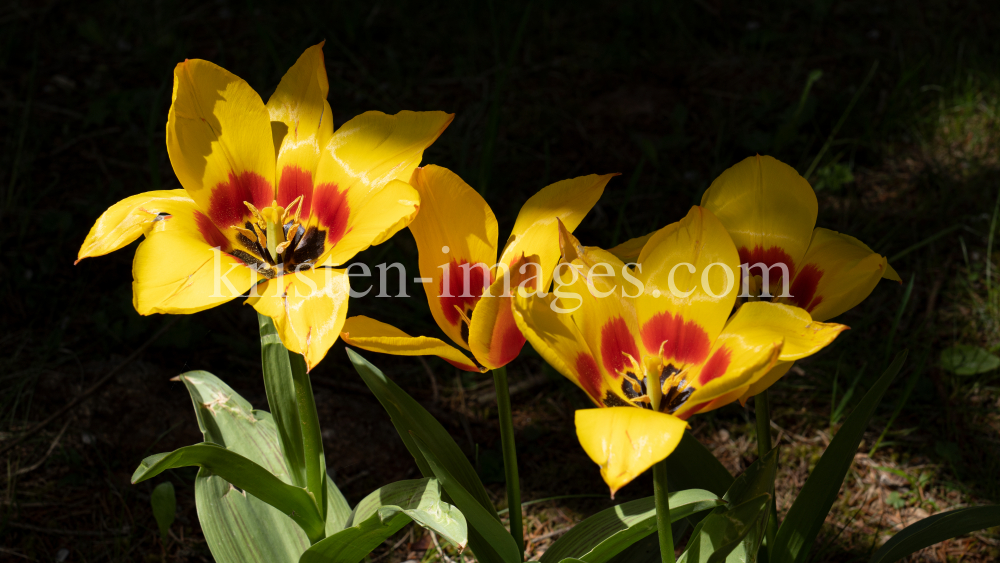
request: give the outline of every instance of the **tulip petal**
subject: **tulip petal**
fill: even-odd
[[[469,327],[469,340],[470,350],[479,362],[487,368],[494,369],[504,366],[518,356],[526,340],[517,327],[513,314],[513,294],[521,287],[529,291],[534,290],[542,283],[539,279],[540,267],[537,254],[529,257],[522,257],[514,261],[510,268],[497,267],[496,280],[489,288],[488,295],[477,303]]]
[[[131,196],[116,203],[106,210],[94,224],[82,245],[76,263],[85,258],[105,255],[121,248],[136,240],[158,217],[160,213],[171,214],[174,209],[193,209],[193,202],[183,189],[145,192]]]
[[[615,407],[611,408],[585,409],[576,411],[575,420],[578,438],[587,455],[600,466],[601,475],[610,488],[612,497],[622,487],[656,463],[663,460],[677,447],[687,426],[686,422],[674,416],[650,410],[632,407]]]
[[[608,250],[608,252],[615,256],[625,263],[633,263],[637,261],[641,253],[642,249],[648,241],[658,231],[654,231],[645,235],[630,239]]]
[[[771,157],[758,155],[744,160],[725,171],[715,180],[703,196],[701,205],[713,212],[726,227],[738,249],[741,263],[754,264],[762,261],[769,268],[782,262],[788,268],[790,278],[794,278],[808,247],[817,218],[818,204],[814,189],[793,168]],[[776,296],[782,292],[782,274],[776,268],[769,278],[771,294]],[[759,274],[759,268],[754,268],[750,274]]]
[[[175,173],[188,194],[227,237],[235,240],[235,232],[229,227],[243,224],[249,213],[245,200],[260,208],[270,205],[274,198],[275,156],[269,114],[258,94],[243,80],[215,64],[201,60],[188,60],[177,65],[174,72],[173,100],[169,113],[166,133],[168,154]]]
[[[612,379],[604,375],[595,358],[594,352],[590,349],[570,315],[557,313],[552,307],[559,306],[558,297],[550,293],[543,297],[518,295],[514,297],[514,319],[521,332],[543,359],[561,374],[582,389],[597,406],[622,406],[631,404],[612,383]]]
[[[422,158],[424,150],[436,140],[453,119],[453,115],[442,112],[418,112],[404,111],[392,116],[376,111],[369,111],[350,120],[335,131],[323,149],[314,179],[315,184],[312,206],[312,224],[327,232],[327,247],[334,246],[355,223],[352,217],[393,180],[409,181]],[[384,238],[388,237],[406,225],[398,224]]]
[[[639,258],[640,270],[636,275],[645,289],[635,300],[642,343],[647,354],[656,355],[679,370],[708,361],[711,346],[723,328],[736,300],[739,265],[737,252],[729,235],[719,220],[708,210],[695,205],[685,218],[656,232],[645,245]]]
[[[741,404],[745,404],[752,397],[766,390],[775,383],[789,371],[795,362],[790,362],[779,361],[775,366],[749,386],[739,399]]]
[[[366,201],[350,216],[345,234],[333,247],[328,249],[326,254],[318,259],[318,263],[331,266],[339,266],[351,260],[358,253],[374,245],[380,244],[411,222],[417,214],[421,197],[411,185],[399,180],[392,180]]]
[[[167,210],[171,213],[143,226],[147,237],[137,248],[133,264],[133,301],[136,309],[142,316],[154,313],[185,314],[201,311],[231,300],[241,295],[260,279],[259,275],[242,261],[225,252],[228,241],[209,218],[198,210],[194,202],[175,200],[166,205],[161,201],[158,210]]]
[[[430,355],[437,356],[456,367],[463,370],[473,372],[485,372],[459,350],[437,338],[427,337],[413,337],[395,327],[364,316],[356,316],[347,319],[341,333],[341,338],[347,345],[379,353],[407,356],[423,356]]]
[[[257,311],[272,318],[285,348],[304,356],[308,371],[316,366],[325,356],[330,347],[335,343],[345,322],[350,288],[346,270],[337,270],[330,268],[314,268],[285,274],[260,284],[247,300]]]
[[[886,258],[874,252],[866,245],[854,237],[818,227],[814,232],[811,244],[802,262],[803,266],[794,277],[790,290],[791,298],[779,298],[780,302],[788,303],[806,309],[815,320],[826,320],[835,317],[860,304],[874,289],[880,279],[885,278],[900,281],[898,275],[889,265]]]
[[[497,253],[497,223],[493,213],[483,198],[459,177],[448,169],[431,165],[415,170],[410,182],[420,195],[420,211],[409,226],[417,245],[420,273],[432,315],[440,327],[454,342],[467,349],[469,328],[462,316],[471,317],[483,291],[490,286]]]
[[[286,73],[266,105],[270,117],[272,137],[277,158],[276,171],[276,198],[280,206],[287,207],[298,197],[302,195],[301,217],[309,218],[312,208],[314,180],[323,147],[327,146],[334,130],[331,108],[327,99],[329,89],[321,43],[307,49]]]
[[[501,262],[509,264],[522,255],[537,255],[543,275],[542,288],[547,288],[552,272],[559,258],[559,230],[557,225],[560,221],[569,232],[573,232],[601,196],[607,183],[618,174],[590,175],[561,181],[545,187],[530,198],[522,207],[515,222],[511,236],[501,256]]]

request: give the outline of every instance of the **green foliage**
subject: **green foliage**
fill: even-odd
[[[892,363],[867,393],[845,422],[810,475],[778,530],[774,546],[770,548],[770,563],[801,563],[806,561],[821,527],[835,500],[856,453],[861,440],[871,418],[883,395],[902,367],[907,354],[905,350],[898,354]]]
[[[872,556],[868,563],[891,563],[938,542],[986,528],[1000,526],[1000,506],[982,506],[965,508],[936,514],[908,526],[895,535]]]
[[[957,375],[975,375],[992,371],[1000,367],[1000,357],[995,355],[980,347],[960,344],[941,351],[940,362],[941,367]]]
[[[419,480],[401,481],[381,488],[373,492],[360,502],[351,515],[348,527],[311,546],[299,559],[300,563],[357,563],[373,550],[408,523],[414,521],[463,549],[467,541],[467,525],[464,516],[456,509],[442,500],[438,480],[425,478]]]
[[[702,489],[710,491],[719,496],[723,496],[733,483],[733,477],[729,472],[710,451],[689,432],[685,431],[684,436],[675,450],[666,460],[668,479],[672,489]]]
[[[628,502],[606,509],[577,524],[549,547],[540,559],[541,563],[559,563],[574,558],[587,563],[604,563],[638,541],[656,533],[657,527],[654,497],[649,497]],[[698,512],[711,509],[723,503],[714,493],[702,490],[686,490],[670,494],[670,521],[676,522]]]
[[[175,519],[176,515],[176,500],[174,486],[170,481],[166,481],[156,486],[151,493],[150,500],[153,512],[160,534],[161,540],[166,541],[169,530]]]

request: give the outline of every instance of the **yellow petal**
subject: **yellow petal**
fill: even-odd
[[[739,399],[741,404],[745,404],[750,398],[764,391],[783,377],[791,368],[795,362],[787,362],[779,361],[776,365],[756,381],[749,386]]]
[[[615,407],[580,410],[576,411],[575,419],[578,439],[589,457],[600,466],[601,475],[610,488],[612,497],[622,487],[656,463],[666,458],[678,446],[687,425],[685,421],[671,415],[635,407]]]
[[[643,283],[644,291],[635,300],[642,343],[648,355],[661,355],[664,361],[679,369],[707,361],[711,347],[728,319],[738,294],[739,268],[738,255],[729,234],[719,220],[704,208],[694,206],[685,218],[656,232],[645,245],[639,257],[640,270],[635,275]]]
[[[899,281],[898,275],[889,266],[886,258],[876,253],[856,238],[827,229],[817,228],[814,233],[811,244],[802,262],[803,266],[795,275],[789,292],[792,297],[778,299],[782,302],[789,303],[806,309],[814,319],[825,320],[835,317],[858,305],[873,291],[879,280],[884,277]]]
[[[393,180],[408,182],[422,158],[423,151],[436,140],[452,120],[453,115],[440,112],[416,112],[404,111],[394,115],[371,111],[352,119],[336,130],[323,148],[314,178],[311,224],[327,231],[327,246],[333,246],[346,231],[351,217]],[[406,224],[396,224],[396,232]],[[384,238],[394,235],[395,231],[390,231]]]
[[[832,342],[847,326],[813,321],[804,310],[786,305],[767,302],[750,302],[742,305],[731,319],[715,343],[708,361],[693,371],[689,379],[696,389],[679,414],[706,411],[704,404],[726,394],[731,401],[746,395],[751,388],[757,393],[767,388],[755,384],[768,378],[772,384],[784,373],[774,370],[778,362],[791,362],[813,354]]]
[[[225,252],[226,240],[209,219],[196,208],[194,202],[170,201],[171,214],[145,226],[146,238],[137,249],[133,264],[133,292],[135,309],[142,315],[157,313],[182,314],[198,312],[231,300],[246,292],[260,277],[242,261]]]
[[[95,223],[82,245],[76,263],[85,258],[104,255],[124,247],[138,238],[157,218],[160,213],[170,214],[177,207],[176,203],[180,203],[182,208],[193,208],[193,202],[183,189],[146,192],[131,196],[118,202],[107,209]]]
[[[621,377],[610,374],[600,360],[601,345],[600,326],[593,332],[597,334],[597,348],[591,347],[577,323],[587,317],[582,313],[565,311],[579,306],[579,301],[568,297],[569,290],[556,289],[563,297],[551,292],[543,297],[535,296],[515,295],[513,313],[517,327],[532,346],[551,366],[586,392],[593,402],[600,406],[618,406],[634,404],[623,394]],[[620,333],[615,330],[624,322],[612,322],[609,331],[609,360],[620,356],[620,348],[629,344],[626,338],[623,343],[613,340]]]
[[[256,287],[256,296],[252,293],[247,302],[259,312],[272,318],[282,342],[288,350],[304,355],[308,371],[316,366],[325,356],[330,347],[335,343],[345,322],[350,288],[346,271],[329,268],[315,268],[278,276]]]
[[[713,182],[702,198],[702,206],[712,211],[727,228],[738,249],[741,263],[753,264],[761,262],[770,267],[781,262],[786,265],[792,278],[802,265],[801,261],[808,247],[817,218],[818,204],[814,190],[793,168],[771,157],[758,155],[744,160],[725,171]],[[781,294],[782,276],[777,267],[769,278],[772,296]],[[759,275],[759,268],[755,268],[750,273]]]
[[[174,74],[173,101],[168,115],[167,132],[167,149],[175,174],[189,195],[223,232],[250,216],[244,201],[248,201],[260,209],[269,206],[274,199],[275,156],[268,112],[257,93],[243,80],[215,64],[201,60],[188,60],[176,66]]]
[[[327,100],[328,92],[328,83],[321,43],[307,49],[284,76],[266,106],[270,117],[272,136],[277,157],[276,172],[277,179],[276,198],[280,205],[287,208],[297,197],[302,196],[301,217],[307,218],[311,215],[314,180],[323,147],[327,146],[334,130],[331,109]]]
[[[469,328],[469,347],[479,363],[490,369],[502,367],[517,357],[525,342],[525,338],[517,327],[513,314],[513,296],[520,286],[531,291],[541,284],[533,270],[540,267],[537,256],[526,257],[522,256],[511,264],[509,268],[498,267],[494,283],[490,286],[489,291],[475,306]]]
[[[608,250],[612,254],[621,260],[626,263],[632,263],[637,261],[641,253],[642,249],[648,241],[658,231],[654,231],[645,235],[628,240]]]
[[[607,183],[618,174],[591,175],[560,181],[544,188],[530,198],[522,207],[515,222],[510,238],[501,256],[501,262],[509,264],[522,255],[537,255],[543,275],[542,288],[547,288],[551,273],[559,258],[559,234],[558,223],[562,223],[569,232],[573,232],[601,196]]]
[[[431,355],[438,356],[454,366],[465,371],[477,372],[486,371],[476,366],[474,362],[457,349],[436,338],[426,337],[414,337],[388,324],[363,316],[356,316],[347,319],[342,329],[341,338],[346,344],[374,352],[405,356],[422,356]]]
[[[333,266],[339,266],[351,260],[358,253],[374,245],[380,244],[411,222],[417,214],[420,202],[420,195],[411,185],[399,180],[392,180],[366,201],[350,216],[345,233],[335,245],[327,250],[327,254],[318,259],[318,263]]]
[[[559,299],[559,305],[570,310],[567,319],[577,327],[593,355],[606,386],[615,391],[614,395],[621,399],[624,373],[628,371],[635,374],[643,360],[637,340],[639,334],[632,299],[623,294],[629,287],[624,276],[625,265],[608,252],[594,247],[582,247],[576,238],[560,225],[560,237],[563,260],[556,275],[553,292]],[[615,397],[609,397],[606,392],[601,402],[615,401]]]
[[[454,342],[467,349],[468,327],[461,316],[471,317],[483,291],[492,283],[492,273],[497,253],[497,223],[493,213],[483,198],[459,177],[448,169],[431,165],[416,170],[410,180],[411,185],[420,193],[420,211],[409,226],[417,245],[420,275],[423,281],[424,288],[433,317],[442,329]]]

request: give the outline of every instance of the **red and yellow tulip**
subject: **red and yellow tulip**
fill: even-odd
[[[466,371],[483,371],[504,366],[517,356],[526,341],[513,321],[512,293],[519,286],[536,290],[547,288],[560,254],[557,225],[560,221],[572,232],[600,197],[606,184],[614,175],[591,175],[558,182],[542,189],[524,204],[498,261],[498,226],[494,214],[482,196],[451,171],[435,165],[416,169],[410,182],[421,196],[421,211],[409,226],[418,247],[420,273],[433,317],[445,334],[460,347],[471,352],[474,359],[438,338],[410,336],[397,328],[367,317],[351,317],[343,327],[342,339],[347,343],[371,351],[401,355],[436,355]]]
[[[887,260],[854,237],[817,226],[818,200],[810,184],[791,167],[770,156],[748,157],[722,173],[703,195],[701,205],[714,213],[726,228],[736,245],[741,264],[748,264],[751,278],[747,280],[750,298],[757,299],[767,290],[772,301],[798,306],[808,311],[813,319],[821,321],[829,320],[858,305],[872,292],[881,278],[902,281]],[[766,389],[791,369],[792,363],[780,362],[772,371],[749,389],[740,402]],[[634,256],[652,234],[626,242],[610,251],[621,257]],[[762,287],[764,270],[757,264],[762,264],[768,273],[767,288]]]
[[[802,308],[769,302],[746,303],[730,318],[738,293],[739,253],[723,224],[707,209],[695,206],[684,219],[652,234],[641,250],[633,270],[608,251],[584,247],[566,230],[561,231],[562,257],[553,292],[544,297],[517,295],[513,317],[530,344],[556,369],[583,389],[599,408],[576,412],[577,435],[586,452],[598,465],[612,493],[673,451],[679,442],[688,417],[733,402],[780,361],[791,361],[811,355],[831,342],[846,326],[816,322]]]
[[[409,223],[419,208],[419,194],[407,183],[423,154],[454,118],[443,112],[402,112],[393,116],[368,111],[334,130],[328,96],[328,84],[321,44],[307,49],[283,78],[266,105],[245,81],[207,60],[187,60],[175,67],[172,103],[166,130],[168,156],[182,188],[134,195],[113,205],[96,221],[79,253],[79,259],[110,253],[145,235],[136,252],[133,269],[134,306],[140,314],[198,312],[251,292],[248,303],[273,319],[286,348],[304,355],[310,369],[320,361],[337,338],[346,317],[349,284],[344,270],[335,269],[369,246],[379,244]]]

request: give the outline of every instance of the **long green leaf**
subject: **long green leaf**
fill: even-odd
[[[813,470],[778,530],[774,546],[770,547],[771,563],[805,563],[826,517],[835,501],[873,413],[889,386],[901,369],[907,354],[905,350],[900,352],[846,420]]]
[[[756,528],[761,519],[765,519],[772,496],[767,493],[719,511],[714,511],[701,521],[692,533],[685,551],[679,559],[677,563],[720,563],[726,560],[730,553],[740,547],[747,535]]]
[[[349,527],[315,544],[302,555],[299,563],[357,563],[409,522],[414,521],[463,549],[467,542],[467,525],[464,517],[456,508],[442,501],[440,488],[437,479],[426,479],[402,481],[378,489],[363,499],[355,509]]]
[[[311,543],[300,527],[282,512],[252,496],[239,494],[223,478],[201,469],[195,481],[195,496],[200,524],[213,557],[219,563],[294,563]],[[278,443],[277,432],[272,418],[266,411],[256,410],[236,392],[212,374],[194,370],[176,378],[184,383],[191,397],[199,426],[206,442],[219,444],[257,463],[287,483],[291,484]],[[332,480],[328,479],[326,535],[331,535],[344,528],[352,510]]]
[[[774,495],[774,489],[778,456],[778,448],[773,448],[770,452],[750,465],[734,482],[724,497],[729,503],[738,505],[764,494]],[[741,562],[755,562],[765,535],[773,503],[769,503],[766,507],[763,515],[751,528],[744,538],[742,544],[731,553],[727,559],[730,563]]]
[[[162,541],[166,541],[170,527],[174,522],[176,514],[176,503],[175,490],[173,484],[169,481],[165,481],[156,486],[152,492],[150,500],[154,516],[158,526]]]
[[[874,554],[868,563],[891,563],[936,543],[975,531],[1000,525],[1000,506],[980,506],[959,509],[936,514],[910,525],[891,538]]]
[[[692,489],[701,489],[709,491],[721,497],[729,489],[733,482],[733,477],[729,472],[708,449],[689,432],[685,432],[683,437],[678,446],[667,459],[667,471],[670,487],[675,490]]]
[[[501,561],[505,563],[520,563],[523,559],[518,547],[512,536],[494,516],[491,512],[484,508],[465,488],[462,484],[438,458],[433,450],[415,432],[411,431],[412,440],[449,496],[468,521],[470,528],[470,544],[474,533],[480,535],[483,541],[471,546],[474,554],[479,561]]]
[[[608,508],[586,519],[578,524],[551,545],[541,557],[541,563],[556,563],[568,558],[576,558],[588,563],[604,563],[634,543],[657,531],[655,503],[653,497],[647,497]],[[722,502],[715,494],[704,490],[686,490],[670,494],[670,520],[675,522],[698,512],[719,506]]]
[[[468,494],[499,524],[500,519],[493,504],[478,475],[461,449],[440,423],[417,402],[388,378],[377,368],[348,347],[347,352],[358,373],[388,413],[392,422],[423,476],[436,477],[435,473],[411,434],[419,438]],[[482,563],[492,563],[486,558],[495,550],[484,544],[478,528],[474,524],[469,533],[470,548],[476,553]],[[467,511],[460,506],[463,512],[468,517]],[[446,487],[447,495],[452,494]]]
[[[207,469],[237,487],[282,511],[303,528],[311,541],[321,540],[325,533],[325,522],[316,506],[314,497],[304,489],[287,484],[256,463],[221,446],[211,443],[203,443],[177,449],[172,452],[152,455],[143,460],[132,476],[133,484],[152,478],[166,470],[182,467],[196,466]]]
[[[288,467],[293,484],[305,488],[316,496],[321,514],[325,519],[326,497],[325,477],[326,469],[320,428],[311,385],[302,356],[288,351],[281,341],[272,320],[268,317],[258,313],[263,373],[269,407],[277,428],[280,447]]]

